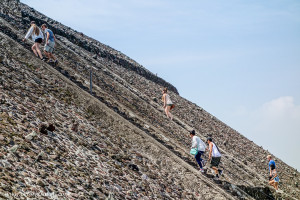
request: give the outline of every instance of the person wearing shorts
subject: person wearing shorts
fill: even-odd
[[[50,63],[52,61],[56,65],[58,62],[56,58],[53,54],[54,49],[55,45],[55,37],[53,33],[50,29],[48,29],[46,24],[43,24],[41,27],[42,29],[46,35],[46,39],[44,48],[44,52],[47,57],[48,57]]]
[[[218,179],[220,174],[221,176],[223,171],[218,168],[219,164],[221,160],[221,154],[218,147],[217,147],[215,143],[212,142],[212,138],[208,138],[207,141],[207,142],[209,146],[209,157],[208,161],[210,161],[210,167],[215,171],[216,177]]]
[[[275,188],[275,190],[278,190],[279,179],[276,169],[276,165],[274,160],[272,160],[272,156],[270,155],[268,155],[267,158],[269,162],[269,174],[270,172],[269,177],[269,184]]]
[[[23,42],[30,37],[31,37],[34,42],[34,44],[31,48],[34,53],[37,57],[40,57],[40,59],[44,60],[44,59],[40,50],[40,45],[43,41],[44,37],[42,32],[40,28],[36,25],[34,21],[32,21],[31,24],[31,26],[27,32],[24,39],[23,38]]]
[[[210,166],[211,168],[214,167],[218,167],[221,159],[221,157],[212,157],[211,160]]]
[[[278,190],[279,178],[276,171],[275,165],[271,164],[270,166],[271,172],[271,176],[269,182],[269,184],[275,188],[275,190]]]
[[[173,107],[173,103],[170,98],[169,94],[166,92],[168,91],[167,88],[165,88],[161,91],[163,92],[162,100],[164,104],[164,106],[163,106],[165,110],[166,116],[172,120],[173,119],[173,115],[170,113],[172,112],[170,112]]]

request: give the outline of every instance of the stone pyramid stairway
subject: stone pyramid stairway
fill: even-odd
[[[179,96],[175,87],[154,76],[148,71],[121,53],[56,22],[48,18],[28,7],[15,1],[1,1],[3,9],[0,21],[2,56],[4,61],[3,74],[7,75],[5,70],[10,69],[11,73],[5,80],[13,76],[13,70],[20,69],[18,76],[23,76],[22,80],[38,84],[50,79],[42,76],[40,69],[55,81],[49,92],[51,97],[57,94],[56,101],[66,104],[57,109],[65,109],[74,112],[75,107],[80,112],[70,116],[58,115],[54,113],[47,113],[56,124],[65,124],[57,129],[65,134],[65,140],[71,141],[71,145],[66,143],[66,150],[80,152],[80,145],[91,148],[91,154],[104,151],[103,147],[112,146],[104,156],[108,162],[113,161],[115,165],[108,165],[107,169],[119,168],[108,174],[118,177],[117,181],[102,177],[120,185],[125,175],[114,175],[124,168],[129,169],[137,173],[137,177],[131,174],[132,183],[139,183],[139,176],[143,181],[157,185],[161,181],[163,193],[157,188],[150,190],[141,195],[130,193],[127,198],[139,198],[143,197],[154,198],[150,193],[156,194],[158,199],[168,198],[183,199],[208,199],[221,198],[256,199],[299,198],[299,188],[295,185],[300,174],[279,160],[276,161],[282,166],[280,173],[284,184],[280,186],[284,191],[283,195],[276,193],[266,185],[265,175],[266,171],[265,155],[269,153],[256,145],[196,105]],[[219,182],[212,182],[210,175],[204,176],[200,175],[194,160],[188,153],[190,142],[187,132],[195,128],[203,139],[208,135],[212,135],[222,149],[223,156],[222,163],[225,170],[225,175]],[[54,29],[58,39],[56,51],[60,61],[60,65],[54,68],[36,59],[30,51],[30,45],[20,42],[30,20],[34,20],[40,24],[46,22]],[[173,92],[171,96],[176,101],[175,120],[170,121],[165,117],[158,99],[160,99],[160,90],[161,86],[168,86]],[[87,93],[88,89],[90,68],[94,72],[94,92],[92,96]],[[71,131],[67,128],[77,125],[88,125],[89,129],[85,134]],[[125,157],[130,157],[135,162],[125,162],[117,152],[124,142],[127,148],[121,150]],[[108,190],[117,198],[123,199],[122,193],[118,190]],[[47,99],[39,105],[44,106],[46,111],[52,108],[48,104]],[[150,159],[154,167],[145,166],[144,158]],[[11,98],[15,95],[23,95],[17,92],[11,94],[3,93],[9,96],[3,99]],[[100,191],[97,197],[108,195],[106,191]],[[41,121],[48,120],[47,116],[37,117]],[[43,92],[35,94],[35,99],[39,99]],[[158,173],[161,179],[152,182]],[[6,91],[13,87],[13,83],[7,86]],[[23,77],[25,68],[29,74]],[[106,187],[107,183],[102,183],[100,188]],[[108,188],[116,188],[110,182]],[[67,161],[74,164],[78,160]],[[61,120],[55,122],[56,116]],[[105,137],[107,142],[102,144]],[[88,187],[82,190],[89,191]],[[65,86],[61,90],[60,85]],[[85,140],[86,136],[91,140]],[[181,189],[175,188],[181,185]],[[182,181],[183,185],[178,183]]]

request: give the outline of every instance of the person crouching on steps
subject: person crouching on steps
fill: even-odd
[[[195,158],[200,168],[200,172],[204,173],[203,166],[204,163],[202,158],[201,160],[201,155],[204,154],[206,148],[206,144],[197,136],[195,136],[195,131],[193,130],[191,131],[190,132],[190,136],[192,139],[192,147],[190,148],[195,149],[197,149],[198,152],[196,153]]]
[[[221,158],[221,154],[219,150],[219,149],[216,144],[212,142],[212,138],[208,138],[207,141],[207,142],[209,146],[209,157],[208,161],[210,161],[210,167],[215,171],[216,177],[217,178],[219,178],[219,175],[222,175],[223,170],[218,169],[218,166],[220,162]]]
[[[41,27],[44,32],[46,35],[44,50],[45,55],[48,57],[50,63],[52,58],[54,63],[56,66],[58,62],[57,60],[53,54],[53,52],[55,45],[55,37],[52,31],[49,29],[48,28],[46,24],[43,24]]]
[[[23,42],[30,37],[31,37],[34,42],[34,44],[31,49],[37,57],[40,57],[40,59],[45,60],[42,55],[41,51],[40,50],[40,45],[43,41],[44,37],[42,32],[40,28],[36,25],[34,21],[32,21],[31,24],[31,26],[27,32],[24,39],[23,38]]]
[[[170,112],[170,111],[173,106],[173,104],[171,100],[169,95],[167,93],[167,88],[164,88],[163,91],[162,102],[163,100],[165,112],[168,118],[170,118],[172,121],[173,117],[171,113]]]

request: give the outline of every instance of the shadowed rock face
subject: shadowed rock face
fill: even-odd
[[[24,199],[28,198],[41,199],[64,199],[104,199],[108,197],[116,199],[294,199],[300,199],[299,190],[299,172],[275,157],[281,182],[279,187],[284,192],[278,193],[267,186],[267,166],[266,155],[270,153],[255,144],[198,106],[179,96],[177,89],[123,54],[97,41],[69,28],[14,0],[0,0],[0,178],[0,198]],[[209,134],[220,147],[223,155],[221,165],[224,169],[224,176],[218,181],[213,181],[209,169],[206,175],[199,174],[194,158],[189,154],[190,140],[187,132],[193,128],[203,140]],[[55,68],[37,59],[30,50],[31,44],[21,42],[32,19],[40,25],[46,22],[56,35],[57,43],[55,52],[60,62]],[[170,96],[177,106],[174,110],[175,120],[169,121],[164,115],[161,102],[161,88],[167,86],[170,90]],[[55,128],[53,132],[46,130],[40,133],[38,127],[42,124],[53,124]],[[93,94],[89,96],[89,76],[91,68],[93,73]]]

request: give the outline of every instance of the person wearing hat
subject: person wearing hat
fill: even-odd
[[[195,131],[193,130],[191,131],[190,132],[190,136],[192,139],[192,147],[190,148],[195,149],[196,149],[195,158],[200,168],[200,172],[204,172],[203,168],[203,164],[204,160],[202,158],[201,160],[201,155],[204,154],[206,148],[206,144],[197,136],[195,136]]]
[[[210,161],[210,167],[215,171],[216,177],[218,179],[220,174],[221,176],[223,171],[219,169],[218,168],[221,158],[221,154],[219,150],[219,149],[216,144],[212,142],[212,138],[209,137],[207,140],[207,142],[209,146],[209,157],[208,161]]]
[[[31,49],[37,57],[40,57],[40,59],[45,60],[45,57],[44,59],[40,50],[40,44],[43,42],[44,36],[41,30],[36,24],[33,20],[31,23],[31,25],[25,36],[23,40],[23,42],[30,37],[31,37],[34,42],[34,44]]]

